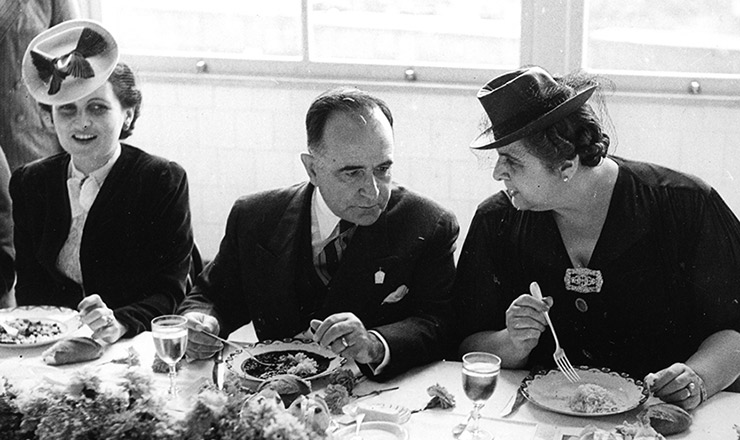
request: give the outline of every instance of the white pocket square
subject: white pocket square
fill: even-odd
[[[398,302],[402,299],[408,294],[409,290],[406,285],[400,285],[395,291],[391,293],[383,300],[381,304],[390,304]]]

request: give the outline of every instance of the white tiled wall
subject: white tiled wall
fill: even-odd
[[[339,84],[267,79],[225,79],[202,77],[163,77],[141,74],[139,78],[144,94],[143,112],[130,143],[178,162],[188,171],[196,240],[205,258],[215,257],[232,202],[241,195],[306,180],[298,155],[305,149],[304,117],[310,102],[322,91]],[[360,88],[374,93],[386,100],[394,114],[396,142],[394,179],[433,198],[456,213],[461,226],[460,247],[477,204],[485,197],[503,187],[490,178],[490,170],[481,168],[467,146],[476,133],[481,111],[475,96],[475,88],[427,88],[407,85],[359,84]],[[618,95],[610,98],[609,108],[618,136],[617,155],[654,162],[698,175],[717,188],[737,215],[740,210],[740,101]]]

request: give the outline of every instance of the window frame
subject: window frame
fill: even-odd
[[[308,60],[309,31],[308,26],[309,0],[301,0],[302,40],[301,60],[256,60],[216,57],[146,55],[139,53],[124,53],[126,59],[134,63],[139,71],[156,74],[195,75],[224,79],[236,79],[240,77],[261,77],[325,81],[350,80],[357,82],[413,85],[425,87],[460,88],[478,87],[489,79],[510,69],[487,69],[458,66],[391,64],[347,62],[321,62]],[[582,68],[584,47],[586,40],[585,27],[587,0],[521,0],[520,65],[538,64],[557,75]],[[740,74],[706,74],[616,71],[593,69],[585,69],[592,73],[604,75],[613,81],[618,91],[626,93],[652,94],[683,97],[698,96],[735,100],[740,98]],[[101,0],[93,0],[80,7],[86,15],[97,20],[102,19]],[[700,93],[692,88],[692,83],[700,85]]]

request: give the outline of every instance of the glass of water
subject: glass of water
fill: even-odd
[[[169,378],[170,382],[169,395],[172,399],[177,396],[176,379],[177,372],[176,367],[177,362],[180,361],[185,354],[187,345],[188,337],[187,318],[179,315],[165,315],[154,318],[151,322],[152,334],[157,356],[169,366]]]
[[[496,387],[500,369],[501,359],[497,356],[489,353],[481,352],[471,352],[464,355],[462,359],[463,363],[462,374],[463,388],[467,397],[472,401],[474,405],[470,417],[471,423],[469,429],[462,433],[459,439],[482,440],[491,440],[493,437],[491,433],[479,427],[480,410],[492,395]]]

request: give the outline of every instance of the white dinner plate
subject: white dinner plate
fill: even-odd
[[[19,306],[17,307],[0,309],[0,320],[7,323],[17,319],[25,319],[49,324],[54,323],[58,325],[60,329],[60,333],[51,336],[38,339],[34,342],[30,343],[16,342],[4,342],[0,341],[0,347],[26,348],[44,346],[65,338],[69,336],[81,326],[81,321],[77,318],[78,312],[70,308],[55,306]]]
[[[521,391],[528,400],[540,407],[558,413],[582,417],[589,417],[619,414],[633,409],[644,403],[649,398],[649,393],[643,382],[632,378],[625,374],[612,371],[605,368],[591,368],[584,366],[575,367],[581,379],[580,383],[572,383],[558,370],[543,371],[527,376],[521,384]],[[594,384],[602,387],[609,391],[616,402],[616,408],[610,411],[587,413],[574,411],[569,406],[569,401],[575,394],[579,386],[585,384]]]
[[[375,421],[371,422],[362,423],[360,429],[360,434],[363,440],[408,440],[409,436],[408,431],[403,427],[395,423]],[[356,430],[355,424],[338,430],[333,434],[333,438],[337,440],[348,440],[354,437]]]
[[[295,339],[287,339],[280,341],[264,341],[256,343],[253,347],[247,347],[243,350],[238,350],[230,354],[226,360],[227,367],[233,372],[240,376],[250,380],[260,382],[264,380],[245,371],[244,365],[251,357],[266,353],[295,352],[299,351],[307,353],[317,358],[318,368],[318,373],[302,378],[308,381],[327,376],[340,367],[346,360],[328,349],[321,346],[317,343],[313,342],[308,342]]]

